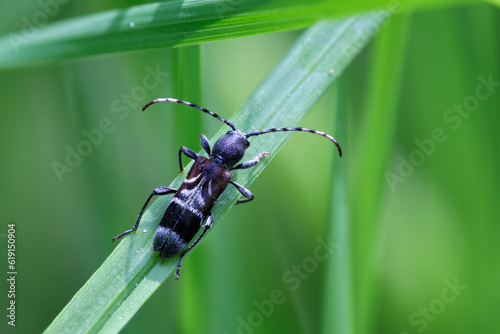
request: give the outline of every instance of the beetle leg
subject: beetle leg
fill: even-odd
[[[211,150],[209,142],[206,136],[202,134],[200,137],[201,143],[202,146],[205,151],[208,155],[209,157],[211,154]]]
[[[205,227],[201,234],[198,237],[190,246],[181,253],[177,267],[176,272],[176,278],[174,279],[178,280],[179,279],[180,271],[182,260],[185,254],[190,250],[199,242],[206,232],[212,225],[214,218],[212,214],[210,213],[205,223]]]
[[[260,160],[260,159],[272,154],[269,152],[263,152],[254,158],[254,159],[246,161],[237,165],[232,168],[232,170],[237,169],[244,169],[252,167],[256,165]]]
[[[141,210],[133,228],[129,230],[127,230],[116,236],[111,240],[114,241],[119,239],[128,234],[136,231],[138,227],[141,218],[148,204],[154,195],[166,195],[168,194],[177,192],[177,189],[172,188],[165,186],[155,188],[148,198]]]
[[[250,201],[253,200],[254,196],[248,189],[233,181],[229,181],[230,183],[236,187],[236,189],[247,199],[241,199],[236,202],[235,205],[245,203]]]
[[[182,162],[181,154],[183,153],[188,157],[194,160],[199,156],[192,150],[184,146],[182,146],[179,151],[178,156],[179,169],[179,173],[181,173],[184,169]]]

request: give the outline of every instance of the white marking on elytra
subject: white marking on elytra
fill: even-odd
[[[191,212],[201,219],[203,218],[203,214],[198,210],[194,208],[183,200],[178,198],[179,197],[174,197],[172,201],[178,205],[182,208]]]
[[[205,183],[205,177],[200,174],[184,181],[184,183],[191,184],[197,181],[199,182],[191,189],[182,189],[179,194],[179,196],[174,197],[173,201],[177,204],[184,209],[189,211],[193,213],[202,220],[204,216],[198,208],[204,207],[205,203],[201,189]],[[200,176],[202,176],[200,180]]]
[[[205,204],[205,200],[202,195],[201,191],[197,193],[193,200],[195,204],[195,206],[199,207],[203,207]]]
[[[167,232],[170,228],[160,225],[159,224],[157,231],[157,233],[159,233],[163,234]]]
[[[211,196],[212,194],[212,180],[210,180],[208,184],[208,195]]]
[[[189,184],[195,182],[201,175],[202,174],[198,174],[198,175],[189,179],[184,180],[184,184],[185,183]]]
[[[205,179],[203,176],[202,178],[194,188],[190,189],[185,189],[181,190],[180,195],[181,195],[188,200],[195,194],[197,194],[197,196],[201,196],[201,192],[200,191]],[[202,174],[199,174],[199,175],[190,179],[183,181],[186,183],[192,183],[197,180],[200,176]]]

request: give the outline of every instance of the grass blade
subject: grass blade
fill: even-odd
[[[388,5],[386,0],[363,1],[359,0],[346,3],[339,1],[311,0],[307,2],[295,0],[288,1],[280,0],[231,1],[223,0],[197,0],[195,1],[173,1],[140,5],[122,9],[118,9],[56,22],[43,27],[23,27],[19,32],[12,32],[0,39],[0,69],[34,65],[96,55],[153,48],[183,46],[218,40],[307,27],[321,19],[355,13],[361,11],[382,8],[389,12],[402,9],[423,8],[438,5],[472,2],[476,0],[451,0],[404,2]]]
[[[376,241],[380,231],[377,218],[380,212],[381,202],[381,195],[385,186],[383,176],[389,162],[391,145],[395,133],[399,100],[403,79],[403,72],[407,39],[410,19],[409,15],[393,16],[389,25],[380,35],[374,48],[374,54],[369,84],[367,103],[361,134],[359,141],[362,148],[354,159],[352,173],[355,193],[350,194],[351,198],[357,198],[350,206],[350,216],[353,227],[352,246],[356,253],[353,266],[356,270],[354,274],[357,279],[355,290],[355,307],[356,333],[370,333],[376,325],[374,309],[376,309],[376,275],[375,270],[378,266],[373,259],[373,254],[378,252]],[[364,169],[360,166],[371,166]]]
[[[355,333],[355,329],[353,309],[354,305],[352,275],[351,234],[349,223],[349,205],[347,187],[347,168],[346,163],[335,163],[332,173],[332,184],[330,197],[331,207],[330,211],[331,223],[328,229],[328,239],[332,239],[336,245],[336,249],[331,259],[327,263],[327,267],[323,297],[322,333],[337,333],[350,334]],[[346,124],[348,109],[342,84],[338,83],[337,93],[338,109],[337,123],[335,133],[341,137],[346,138],[347,133]]]
[[[386,17],[386,13],[368,13],[363,15],[357,15],[343,20],[319,22],[305,32],[283,60],[271,73],[244,105],[231,119],[241,130],[247,132],[253,129],[263,129],[280,125],[296,126],[326,89],[343,70],[369,40],[374,32],[374,22],[381,23]],[[104,263],[78,292],[47,329],[46,333],[83,332],[97,332],[116,333],[125,325],[161,284],[175,269],[178,258],[166,260],[163,264],[159,262],[158,254],[152,254],[152,240],[159,220],[168,204],[169,198],[159,198],[153,202],[145,213],[138,231],[133,235],[124,238]],[[263,151],[263,147],[274,154],[270,157],[265,159],[253,168],[238,175],[238,181],[247,187],[262,171],[285,143],[288,133],[273,134],[272,140],[263,136],[251,138],[252,145],[247,152],[247,157],[252,157]],[[239,195],[235,189],[228,188],[223,194],[212,212],[215,218],[215,226],[233,205]],[[178,176],[170,186],[179,187],[185,174]],[[227,127],[223,127],[216,137],[227,131]]]

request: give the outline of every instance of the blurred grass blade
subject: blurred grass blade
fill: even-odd
[[[173,1],[140,5],[69,19],[44,26],[38,26],[34,23],[24,24],[20,31],[10,33],[0,39],[0,69],[34,65],[96,55],[135,50],[143,50],[152,48],[182,46],[218,40],[252,35],[307,27],[321,19],[355,13],[361,11],[382,8],[389,12],[437,5],[471,2],[476,0],[424,0],[408,2],[404,1],[388,5],[387,0],[358,0],[349,2],[322,0],[301,1],[297,0],[264,0],[242,1],[212,0],[196,0],[192,1]]]
[[[500,6],[500,0],[488,0],[487,2],[491,3],[497,6]]]
[[[372,311],[376,309],[376,287],[377,277],[374,271],[378,266],[375,262],[377,251],[377,246],[375,242],[378,238],[381,228],[378,223],[382,195],[387,185],[384,178],[394,140],[400,93],[403,82],[403,78],[406,44],[409,29],[410,15],[400,15],[392,17],[387,26],[377,39],[374,49],[374,53],[369,80],[368,94],[362,127],[358,144],[363,148],[355,156],[352,165],[353,184],[352,189],[358,190],[348,197],[357,199],[351,204],[350,216],[354,231],[351,238],[356,254],[353,265],[356,269],[354,274],[357,278],[355,302],[356,333],[370,333],[376,325],[376,314]]]
[[[283,60],[272,72],[237,113],[230,118],[242,131],[247,132],[252,129],[264,129],[276,126],[296,126],[336,77],[340,75],[349,63],[369,40],[386,17],[385,13],[378,12],[358,15],[342,20],[319,22],[305,32]],[[134,234],[123,239],[104,263],[78,292],[47,329],[46,333],[83,332],[97,332],[116,333],[125,325],[161,284],[175,269],[179,257],[160,262],[157,254],[152,253],[152,242],[155,230],[170,198],[159,198],[153,202],[145,213],[138,231]],[[237,174],[237,181],[245,186],[249,185],[263,170],[284,144],[289,133],[280,133],[252,138],[252,146],[247,150],[246,157],[252,157],[264,151],[271,151],[273,155],[265,159],[253,168]],[[237,191],[230,186],[224,193],[213,210],[216,225],[239,197]],[[177,188],[186,174],[178,176],[171,185]],[[336,148],[330,143],[324,143],[336,153]],[[225,126],[216,137],[228,130]]]
[[[354,134],[362,140],[359,146],[363,148],[356,157],[348,156],[349,171],[345,168],[345,164],[336,164],[333,174],[331,214],[332,220],[329,235],[337,246],[336,252],[330,261],[325,282],[323,324],[322,333],[372,333],[375,325],[372,321],[374,307],[374,283],[376,279],[371,271],[375,266],[371,260],[376,247],[373,241],[377,239],[377,227],[374,223],[378,213],[382,183],[380,177],[387,165],[397,114],[397,108],[404,61],[405,42],[408,35],[409,17],[405,15],[392,17],[386,21],[387,26],[377,39],[374,49],[374,54],[369,81],[367,107],[362,132]],[[348,107],[344,105],[343,93],[339,92],[339,122],[345,124],[344,116]],[[358,184],[351,189],[359,189],[359,193],[349,194],[346,183],[349,174]],[[342,135],[346,130],[337,128],[336,133]],[[353,249],[357,251],[355,257],[350,254]],[[348,197],[357,199],[349,204]],[[357,278],[353,286],[353,274]],[[347,225],[353,222],[352,226]]]
[[[191,266],[197,271],[189,275],[182,276],[182,283],[186,288],[180,290],[179,298],[183,301],[176,304],[179,309],[180,320],[184,324],[183,328],[187,328],[186,333],[199,333],[203,332],[204,324],[201,317],[206,316],[206,310],[211,307],[206,298],[194,298],[191,296],[201,296],[206,294],[206,284],[200,284],[198,278],[200,277],[198,271],[205,266],[209,266],[211,262],[209,258],[208,252],[204,252],[202,259],[194,257],[190,259]],[[174,49],[176,56],[173,68],[177,70],[173,82],[175,83],[169,96],[189,97],[188,101],[195,101],[201,105],[206,105],[202,98],[203,94],[202,89],[202,54],[201,45],[195,45]],[[199,137],[202,132],[202,119],[211,122],[211,120],[206,120],[203,113],[180,112],[175,114],[176,124],[185,125],[189,124],[189,126],[181,126],[174,128],[175,136],[183,145],[193,148],[198,148],[200,145]],[[192,314],[198,314],[198,321],[192,321]]]
[[[353,296],[351,242],[351,235],[349,215],[347,184],[347,168],[348,164],[344,162],[340,163],[335,161],[332,173],[332,183],[330,197],[330,211],[331,223],[328,229],[327,238],[335,244],[335,252],[328,262],[326,271],[322,312],[322,334],[333,333],[351,334],[355,333],[355,329],[353,309],[354,303]],[[341,138],[347,138],[346,124],[348,109],[342,83],[337,82],[337,122],[334,133]]]

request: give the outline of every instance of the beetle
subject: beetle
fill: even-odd
[[[255,130],[245,133],[237,129],[233,122],[224,119],[212,112],[191,102],[172,98],[160,98],[148,102],[142,109],[143,111],[151,105],[160,102],[167,102],[183,104],[197,109],[214,117],[223,122],[232,129],[218,139],[212,150],[206,136],[202,134],[200,138],[202,147],[210,158],[197,155],[194,151],[184,146],[179,149],[178,156],[179,172],[183,172],[182,153],[195,161],[179,189],[164,186],[154,189],[147,199],[140,212],[132,229],[123,232],[112,239],[114,241],[137,230],[142,216],[153,196],[160,195],[175,194],[165,212],[156,231],[153,243],[153,252],[158,252],[161,259],[171,258],[181,253],[176,270],[176,281],[179,277],[182,260],[186,253],[198,243],[212,225],[214,220],[211,210],[222,193],[230,183],[246,198],[237,200],[236,204],[246,203],[254,199],[253,194],[243,186],[231,180],[231,170],[252,168],[263,158],[271,154],[268,152],[263,152],[252,159],[238,164],[243,157],[250,144],[247,138],[268,133],[286,131],[302,131],[320,135],[327,138],[335,144],[341,157],[342,155],[341,147],[333,137],[323,132],[300,127],[292,128],[272,128],[265,130]],[[203,225],[205,227],[193,243],[187,246]]]

